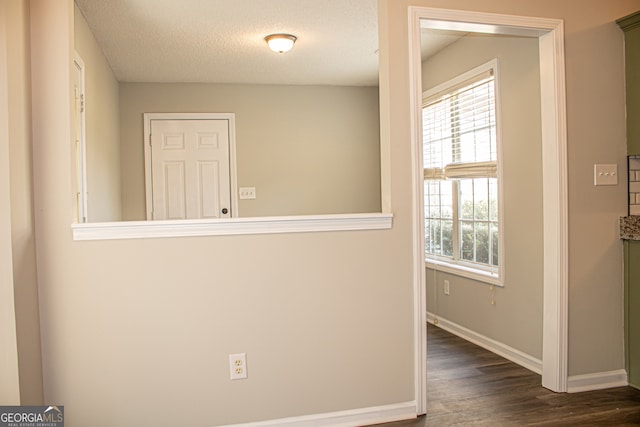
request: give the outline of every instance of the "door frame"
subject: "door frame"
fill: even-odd
[[[239,217],[238,206],[238,198],[236,154],[235,113],[144,113],[144,148],[145,170],[145,186],[146,216],[147,220],[152,220],[153,197],[152,184],[152,160],[150,140],[151,142],[151,121],[156,120],[227,120],[229,127],[229,163],[231,210],[231,218]]]
[[[78,120],[75,124],[75,139],[76,187],[76,202],[77,206],[76,213],[76,223],[84,223],[88,222],[88,199],[87,176],[86,139],[86,114],[85,83],[85,64],[78,52],[74,51],[74,86],[79,92],[74,91],[75,103],[75,108],[81,107],[79,111],[74,111],[74,121]],[[81,98],[78,101],[77,97]]]
[[[565,80],[564,30],[562,20],[410,6],[409,11],[409,54],[411,125],[411,144],[413,175],[413,187],[412,191],[414,240],[413,245],[414,270],[413,274],[414,292],[414,335],[415,393],[417,414],[427,413],[426,384],[426,282],[424,249],[423,192],[421,129],[422,77],[421,71],[420,38],[421,21],[428,23],[429,28],[462,30],[487,33],[521,35],[537,37],[539,42],[541,87],[543,202],[543,237],[544,241],[543,312],[542,386],[556,392],[566,392],[568,380],[568,217],[567,138]]]

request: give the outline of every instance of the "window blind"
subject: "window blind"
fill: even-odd
[[[423,107],[423,157],[426,179],[436,179],[477,176],[480,170],[488,168],[488,172],[485,176],[495,176],[497,156],[496,149],[496,127],[494,77],[491,69],[471,82],[467,81],[443,94],[439,94],[426,101]],[[474,167],[473,172],[470,168],[466,173],[464,169]]]

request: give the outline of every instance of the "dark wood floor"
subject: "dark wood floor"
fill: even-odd
[[[524,368],[429,324],[428,333],[427,367],[428,377],[428,415],[414,420],[383,424],[384,427],[462,426],[475,425],[498,426],[624,426],[640,425],[640,391],[627,387],[579,393],[554,393],[541,387],[541,377]]]

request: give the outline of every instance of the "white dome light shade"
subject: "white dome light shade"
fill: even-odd
[[[279,53],[285,53],[292,49],[297,37],[289,34],[273,34],[265,37],[265,40],[269,46],[272,51]]]

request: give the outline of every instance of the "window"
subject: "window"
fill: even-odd
[[[425,93],[423,100],[423,138],[425,249],[427,262],[435,268],[498,284],[500,261],[500,235],[498,155],[495,84],[497,61],[494,60]]]

